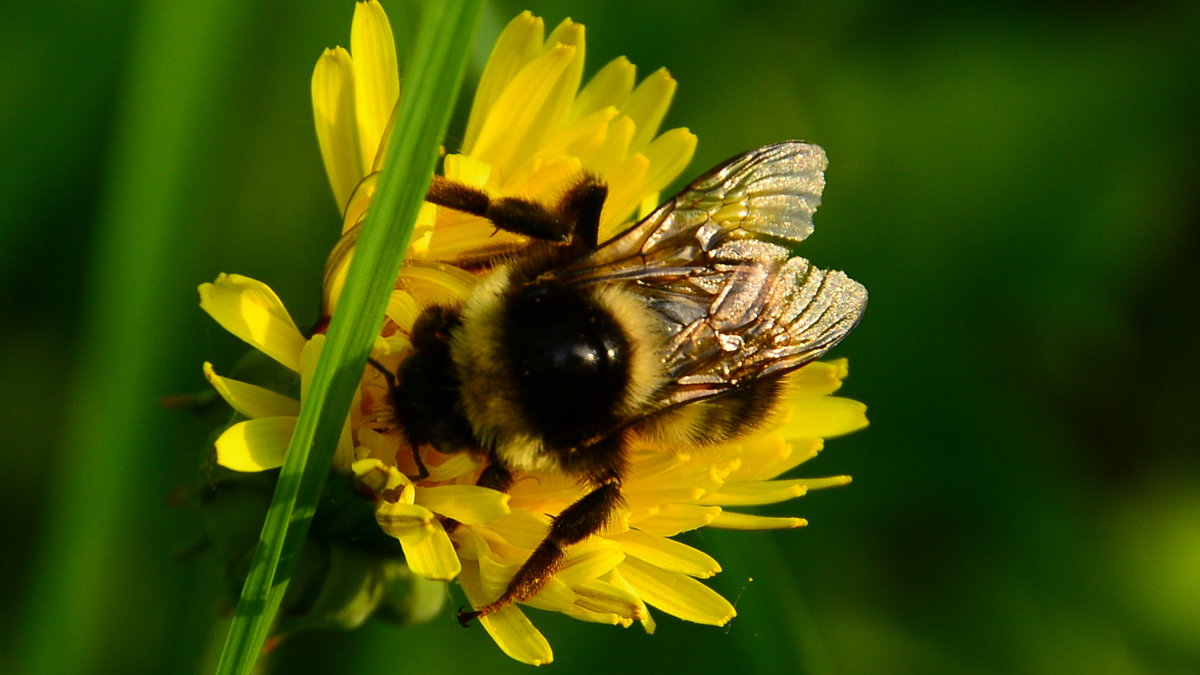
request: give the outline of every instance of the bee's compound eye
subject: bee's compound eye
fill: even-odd
[[[517,384],[522,408],[532,421],[553,441],[568,445],[588,437],[611,422],[626,387],[629,374],[629,341],[611,314],[586,294],[557,284],[541,284],[523,288],[508,302],[505,319],[505,344]]]

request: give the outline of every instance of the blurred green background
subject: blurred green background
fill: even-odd
[[[831,157],[825,202],[804,253],[822,266],[844,269],[871,290],[865,323],[835,352],[852,360],[844,393],[870,405],[870,429],[832,442],[804,475],[853,474],[855,484],[773,509],[810,518],[807,530],[770,533],[704,531],[688,540],[718,556],[726,569],[711,584],[736,602],[740,615],[725,629],[689,625],[661,615],[656,636],[530,613],[554,646],[559,673],[659,668],[682,672],[945,673],[1200,672],[1200,444],[1191,422],[1200,408],[1197,295],[1200,62],[1195,45],[1200,9],[1195,3],[903,3],[863,0],[837,6],[767,1],[747,11],[730,3],[693,0],[626,6],[596,2],[495,2],[488,7],[468,79],[473,82],[500,27],[529,7],[553,25],[567,15],[587,25],[589,71],[624,53],[646,73],[667,65],[681,85],[666,126],[688,126],[701,137],[691,176],[733,154],[788,137],[820,142]],[[200,361],[231,365],[245,349],[198,310],[195,286],[225,271],[269,282],[304,325],[315,318],[321,267],[340,226],[312,132],[308,77],[322,48],[348,42],[352,2],[117,2],[7,3],[0,9],[3,101],[0,105],[0,265],[7,329],[0,336],[0,358],[7,387],[0,410],[0,528],[6,541],[0,561],[0,672],[202,672],[223,628],[213,629],[221,580],[211,556],[183,554],[202,534],[190,494],[210,443],[211,422],[158,405],[160,397],[204,389]],[[481,628],[459,629],[448,610],[428,625],[307,634],[277,651],[277,672],[526,672],[495,649]],[[385,0],[403,55],[417,14],[411,3]]]

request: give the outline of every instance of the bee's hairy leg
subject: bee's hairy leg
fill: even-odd
[[[461,625],[466,626],[474,619],[493,613],[513,603],[525,600],[536,594],[550,579],[562,564],[566,547],[582,540],[600,530],[605,524],[621,501],[620,480],[613,474],[592,491],[561,512],[554,520],[547,535],[513,577],[503,594],[496,601],[472,611],[459,610],[457,618]]]
[[[570,240],[574,223],[564,221],[560,214],[535,201],[520,198],[508,197],[494,200],[483,190],[436,175],[429,187],[426,200],[437,205],[488,219],[498,228],[514,233],[552,242],[565,242]]]
[[[395,404],[399,397],[399,389],[395,374],[386,368],[373,358],[368,358],[368,364],[374,368],[384,377],[387,387],[390,400]],[[402,430],[411,448],[411,452],[418,471],[415,481],[422,481],[429,476],[429,472],[423,461],[419,451],[419,445],[407,430]]]
[[[607,186],[598,178],[590,173],[585,175],[563,195],[560,205],[563,219],[575,224],[571,239],[572,246],[584,250],[589,250],[597,247],[601,213],[607,196]]]
[[[552,209],[536,201],[515,197],[507,197],[493,200],[485,191],[439,176],[433,178],[425,200],[435,204],[488,219],[499,229],[547,241],[565,243],[586,250],[597,246],[600,216],[607,196],[607,187],[600,179],[590,174],[585,174],[564,193],[557,208]]]

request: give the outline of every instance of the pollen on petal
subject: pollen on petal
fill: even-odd
[[[300,356],[306,342],[279,298],[268,286],[250,278],[234,274],[222,274],[212,283],[202,284],[199,288],[202,308],[228,331],[293,371],[299,372]]]
[[[628,558],[620,567],[623,576],[646,603],[674,616],[691,622],[718,626],[723,625],[735,616],[736,612],[731,604],[716,592],[687,575],[665,570],[634,558]]]
[[[205,362],[202,367],[206,378],[222,398],[238,413],[249,418],[257,418],[286,416],[295,417],[299,412],[299,401],[262,387],[217,375],[211,363]]]
[[[218,464],[234,471],[245,472],[254,472],[272,469],[282,466],[288,445],[295,429],[297,417],[267,417],[240,422],[225,430],[215,443]]]

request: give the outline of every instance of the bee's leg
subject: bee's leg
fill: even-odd
[[[571,240],[572,246],[582,250],[591,250],[598,245],[598,234],[601,214],[607,195],[607,186],[597,177],[591,174],[586,174],[563,195],[560,203],[561,219],[574,224]]]
[[[568,242],[573,232],[573,222],[563,220],[562,215],[533,200],[510,197],[493,200],[485,191],[439,176],[434,176],[425,199],[434,204],[489,219],[497,228],[538,239],[555,242]]]
[[[621,501],[620,481],[615,473],[607,476],[599,486],[564,510],[555,518],[546,537],[538,546],[512,579],[503,594],[494,602],[472,611],[458,610],[458,622],[465,627],[474,619],[496,612],[512,603],[525,600],[536,594],[561,566],[567,546],[576,543],[597,532],[602,528]]]
[[[369,358],[367,363],[375,368],[384,378],[388,389],[388,394],[394,405],[399,399],[399,390],[395,375],[376,360]],[[429,477],[429,472],[423,461],[419,451],[419,443],[412,436],[408,430],[403,430],[410,445],[413,458],[419,473],[415,478],[417,482]]]

